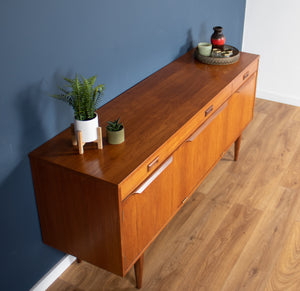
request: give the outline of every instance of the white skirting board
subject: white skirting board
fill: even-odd
[[[262,99],[273,101],[277,102],[291,105],[296,106],[300,106],[300,95],[299,97],[293,96],[283,95],[276,93],[268,91],[263,91],[257,90],[256,93],[256,97]]]
[[[50,270],[29,290],[32,291],[45,291],[50,285],[54,283],[54,282],[76,259],[76,258],[70,255],[67,255],[63,258]]]

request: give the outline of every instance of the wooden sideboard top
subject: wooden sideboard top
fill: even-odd
[[[104,149],[99,151],[93,143],[85,145],[83,155],[78,155],[78,149],[73,148],[71,138],[71,132],[69,128],[56,136],[29,154],[31,158],[37,158],[73,170],[80,173],[95,177],[104,181],[118,185],[181,128],[189,120],[242,72],[248,66],[253,62],[257,61],[259,56],[241,52],[240,60],[235,64],[223,66],[215,66],[202,64],[193,58],[193,50],[184,55],[158,71],[98,109],[99,119],[99,124],[102,128],[105,137],[105,130],[106,122],[120,117],[125,127],[125,143],[118,145],[108,145],[104,137]]]

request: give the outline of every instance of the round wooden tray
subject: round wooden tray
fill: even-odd
[[[239,50],[232,46],[228,45],[224,45],[224,49],[232,49],[233,51],[233,55],[230,57],[222,57],[216,58],[218,57],[204,56],[199,54],[198,49],[197,47],[195,50],[194,55],[197,60],[203,63],[213,65],[225,65],[232,64],[238,61],[240,56],[240,54]]]

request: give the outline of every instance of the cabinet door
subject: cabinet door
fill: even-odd
[[[123,209],[122,230],[124,261],[124,266],[125,270],[128,269],[133,262],[155,238],[165,225],[173,214],[172,205],[172,198],[174,185],[173,177],[174,167],[173,156],[172,156],[159,168],[139,187],[126,199],[122,203]]]
[[[178,208],[199,184],[220,157],[224,149],[225,134],[224,131],[224,125],[228,115],[228,102],[226,101],[219,109],[196,130],[174,154],[174,164],[175,172],[174,177],[176,177],[174,184],[175,185],[174,192],[174,207]]]
[[[205,177],[224,153],[234,142],[241,134],[247,125],[253,118],[253,111],[255,95],[255,74],[245,83],[203,124],[198,128],[174,154],[174,159],[175,177],[174,181],[175,185],[174,192],[174,207],[179,207]]]
[[[253,117],[253,112],[255,99],[256,79],[256,74],[253,74],[248,81],[243,84],[233,95],[229,100],[228,113],[228,117],[225,122],[226,132],[226,149],[242,134],[242,132],[245,128],[252,119]]]

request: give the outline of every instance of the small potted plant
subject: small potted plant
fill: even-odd
[[[109,144],[120,144],[124,142],[125,138],[125,133],[123,124],[120,122],[120,118],[116,119],[118,120],[110,121],[108,121],[108,126],[107,124],[106,129],[107,139]]]
[[[82,142],[88,142],[95,141],[97,138],[98,116],[96,112],[95,112],[100,101],[104,90],[104,85],[101,84],[95,87],[94,86],[96,76],[87,79],[82,76],[79,79],[77,73],[74,79],[64,78],[66,84],[64,88],[58,87],[61,92],[60,94],[50,95],[59,100],[63,101],[73,107],[74,113],[74,124],[75,132],[81,131],[82,135]]]

